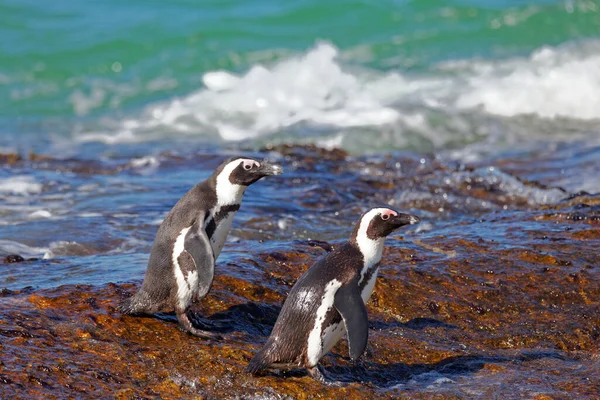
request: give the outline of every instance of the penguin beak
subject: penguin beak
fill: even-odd
[[[272,164],[270,164],[266,162],[262,162],[257,172],[262,175],[264,176],[268,176],[279,175],[283,173],[283,168],[280,166]]]
[[[392,217],[390,222],[398,227],[400,227],[406,225],[411,225],[416,224],[420,222],[420,219],[416,216],[410,214],[398,213],[398,215],[394,217]]]

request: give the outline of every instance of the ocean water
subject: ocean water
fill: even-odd
[[[39,154],[49,158],[0,168],[0,252],[57,261],[43,277],[33,277],[27,269],[10,270],[3,283],[10,287],[134,279],[141,276],[156,227],[170,207],[191,185],[207,176],[223,157],[240,153],[266,156],[258,150],[267,144],[294,143],[343,148],[365,163],[365,169],[356,169],[354,178],[387,172],[376,163],[393,153],[399,166],[415,158],[425,165],[462,166],[455,173],[438,175],[424,187],[398,191],[382,201],[398,207],[412,206],[417,199],[443,202],[426,226],[434,230],[463,217],[460,206],[475,214],[495,209],[494,202],[448,193],[448,187],[476,183],[523,201],[530,208],[551,204],[580,191],[599,192],[600,122],[600,2],[396,1],[376,3],[340,1],[246,2],[50,2],[1,0],[0,9],[0,151]],[[252,241],[267,238],[333,240],[343,239],[357,215],[332,219],[330,206],[318,211],[279,192],[285,187],[300,196],[320,188],[320,183],[293,158],[287,176],[310,185],[287,188],[288,183],[266,182],[250,190],[248,211],[236,220],[231,246],[242,253]],[[331,196],[341,196],[359,211],[369,205],[369,199],[343,194],[348,183],[333,170],[323,170],[318,177],[339,186]],[[265,155],[285,164],[286,156],[271,153]],[[540,184],[532,187],[522,182],[523,178]],[[136,261],[124,269],[122,259]]]
[[[600,0],[488,0],[284,1],[140,1],[0,0],[0,335],[11,358],[0,375],[7,398],[39,381],[41,390],[59,397],[75,393],[34,360],[41,348],[36,341],[41,312],[55,325],[63,310],[32,311],[30,293],[68,298],[70,306],[85,302],[73,292],[91,290],[90,307],[106,310],[117,303],[115,288],[107,283],[140,285],[157,228],[177,199],[232,154],[266,158],[285,167],[283,176],[265,178],[248,189],[217,266],[210,306],[250,301],[256,293],[286,293],[303,265],[310,262],[324,241],[334,245],[348,238],[360,214],[371,206],[385,205],[420,216],[422,223],[404,229],[386,242],[401,265],[384,265],[380,274],[386,293],[377,305],[402,325],[374,321],[373,343],[400,343],[394,356],[369,373],[382,390],[476,398],[494,396],[580,396],[594,390],[589,378],[598,375],[598,329],[596,292],[584,285],[598,280],[598,194],[600,190]],[[62,316],[68,338],[82,339],[92,320],[78,309]],[[68,341],[66,363],[86,365],[73,381],[98,380]],[[449,331],[428,339],[448,319],[470,335],[469,349]],[[549,361],[527,356],[498,357],[502,349],[531,350],[531,346]],[[188,381],[182,371],[168,371],[176,385],[196,386],[196,375]],[[414,355],[428,353],[451,358],[429,365]],[[482,321],[488,319],[505,324],[508,339]],[[438,323],[413,329],[405,317]],[[54,335],[47,350],[52,363],[57,356]],[[405,296],[409,289],[421,294],[417,305]],[[245,381],[233,396],[248,395]],[[28,337],[22,331],[29,323],[36,325]],[[118,345],[137,350],[118,335]],[[451,360],[464,347],[467,358]],[[478,305],[487,298],[493,311]],[[554,358],[556,349],[572,354]],[[468,358],[481,352],[495,357]],[[105,377],[103,363],[93,366]],[[500,297],[484,297],[497,289]],[[134,387],[147,386],[136,377]],[[219,395],[230,386],[218,386]]]
[[[293,239],[342,240],[357,215],[374,200],[344,193],[351,182],[364,176],[390,173],[378,164],[390,155],[397,158],[393,172],[402,175],[415,159],[421,167],[457,169],[409,189],[402,188],[380,201],[398,207],[414,207],[415,201],[440,203],[420,230],[442,229],[440,220],[452,226],[465,212],[479,214],[494,210],[498,203],[452,193],[451,186],[484,185],[531,208],[551,204],[580,191],[600,192],[600,1],[499,2],[495,1],[390,1],[373,4],[351,1],[229,2],[49,2],[0,0],[0,153],[19,153],[25,160],[0,167],[0,253],[58,261],[44,276],[35,277],[26,269],[9,270],[3,284],[14,289],[28,285],[51,286],[62,283],[122,281],[141,278],[155,230],[168,210],[190,186],[209,175],[222,158],[239,153],[272,158],[286,166],[288,180],[262,183],[249,191],[248,210],[235,220],[230,250],[242,252],[254,240],[279,238],[281,245]],[[325,167],[316,177],[303,167],[301,159],[259,150],[280,143],[314,144],[327,148],[342,147],[366,166],[355,170],[350,181]],[[322,181],[333,182],[332,197],[344,199],[355,212],[338,219],[332,207],[315,208],[324,196],[311,199],[309,208],[301,198],[321,189]],[[128,268],[113,260],[135,260]],[[282,188],[299,196],[290,202]],[[30,152],[44,156],[27,161]]]
[[[267,182],[250,189],[248,212],[237,217],[231,241],[232,249],[243,252],[251,241],[274,237],[284,241],[298,239],[342,240],[359,212],[374,200],[344,193],[348,183],[367,175],[385,176],[389,172],[379,164],[390,155],[397,158],[393,172],[400,175],[415,159],[420,167],[455,170],[378,200],[397,207],[414,207],[414,201],[437,202],[437,213],[430,214],[425,231],[461,220],[465,212],[480,214],[496,209],[500,203],[451,193],[451,186],[483,185],[530,208],[550,205],[580,191],[600,192],[600,1],[389,1],[373,3],[350,1],[228,2],[53,2],[0,0],[0,153],[18,153],[24,161],[0,167],[0,253],[58,261],[45,276],[35,277],[26,269],[10,270],[3,283],[9,287],[138,279],[142,274],[156,228],[173,203],[193,184],[209,175],[222,158],[239,153],[272,158],[285,165],[290,180]],[[313,144],[327,148],[342,147],[366,166],[355,170],[349,182],[332,170],[323,169],[316,177],[295,158],[262,150],[281,143]],[[300,197],[322,187],[317,178],[333,183],[333,197],[344,199],[355,213],[336,219],[332,207],[315,208],[322,196],[307,205]],[[113,260],[136,260],[128,268]],[[300,196],[290,201],[282,187]],[[43,156],[26,161],[31,152]]]
[[[203,147],[207,145],[228,146],[236,143],[299,142],[343,147],[357,153],[398,149],[437,150],[482,143],[505,147],[537,140],[561,140],[576,137],[597,141],[600,107],[600,2],[591,0],[569,1],[391,1],[377,2],[300,0],[282,3],[266,1],[176,2],[53,2],[1,0],[0,5],[0,149],[88,156],[85,150],[116,152],[122,144],[174,142]],[[91,143],[109,144],[109,149],[85,145]]]
[[[33,276],[27,268],[8,269],[3,284],[11,288],[86,282],[128,281],[142,277],[155,230],[170,207],[195,183],[209,175],[223,158],[238,153],[272,158],[287,167],[286,181],[270,180],[250,189],[242,214],[235,220],[230,251],[242,253],[256,240],[277,238],[281,246],[293,239],[342,240],[359,213],[376,200],[347,192],[348,185],[369,175],[403,174],[414,165],[442,170],[421,184],[415,183],[376,201],[428,214],[422,233],[450,226],[470,214],[476,217],[499,208],[534,208],[555,203],[578,192],[600,192],[600,1],[390,1],[374,4],[352,1],[228,2],[52,2],[0,0],[0,153],[18,153],[24,160],[0,167],[0,255],[16,254],[41,259],[48,270],[43,276]],[[314,144],[327,148],[343,148],[364,165],[343,176],[324,166],[318,174],[302,165],[302,156],[296,158],[263,149],[281,143]],[[519,205],[453,192],[452,187],[483,185]],[[355,211],[339,217],[335,208],[322,204],[325,195],[343,201],[337,206]],[[390,155],[396,159],[391,172],[380,164]],[[333,185],[330,194],[319,193],[325,180]],[[31,151],[42,156],[26,161]],[[287,190],[297,195],[290,201]]]

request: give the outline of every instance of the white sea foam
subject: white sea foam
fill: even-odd
[[[139,239],[132,236],[129,236],[115,248],[114,248],[107,252],[107,254],[129,254],[133,253],[138,252],[143,248],[145,252],[149,243]]]
[[[340,133],[332,137],[325,138],[317,140],[316,143],[319,146],[328,149],[332,149],[341,147],[343,142],[344,136],[344,135]]]
[[[526,114],[533,114],[543,117],[563,117],[587,120],[600,118],[600,42],[591,42],[577,48],[572,46],[555,48],[543,47],[524,59],[515,59],[502,62],[481,61],[473,63],[466,69],[473,73],[466,79],[467,85],[457,98],[456,105],[461,108],[481,107],[489,113],[505,116],[512,116]],[[462,63],[448,64],[449,69],[457,68],[460,72],[464,69]]]
[[[0,193],[7,193],[17,195],[25,196],[33,194],[37,194],[41,193],[42,189],[42,184],[36,181],[32,176],[22,175],[14,176],[0,179]]]
[[[437,389],[443,385],[447,385],[457,383],[453,380],[436,371],[431,371],[416,375],[415,375],[407,382],[398,384],[390,387],[386,390],[393,390],[416,389],[424,389],[433,390]]]
[[[271,133],[299,123],[344,127],[379,125],[393,122],[400,116],[397,111],[383,104],[377,93],[385,84],[379,80],[389,80],[386,75],[365,81],[353,73],[344,71],[337,61],[338,49],[328,44],[320,44],[303,55],[282,61],[269,68],[262,65],[255,65],[244,74],[239,76],[226,71],[207,72],[203,77],[205,87],[183,98],[176,99],[165,104],[157,104],[148,108],[141,119],[124,121],[118,135],[121,139],[134,138],[130,133],[161,128],[182,133],[189,133],[203,129],[215,130],[224,141],[236,141]],[[99,139],[98,134],[90,137]]]
[[[52,216],[51,212],[47,211],[49,210],[40,209],[42,210],[38,210],[29,214],[29,218],[34,219],[42,219],[51,218]]]
[[[600,118],[600,40],[592,40],[585,43],[540,48],[528,56],[499,60],[461,60],[441,63],[419,76],[401,71],[384,72],[348,67],[342,63],[340,51],[331,44],[321,43],[303,54],[281,60],[271,65],[254,64],[242,75],[222,70],[206,72],[202,78],[204,86],[186,96],[150,105],[138,116],[119,121],[105,121],[91,130],[85,129],[77,134],[80,140],[113,143],[150,140],[167,135],[199,135],[224,141],[237,141],[279,134],[284,137],[304,135],[307,130],[293,127],[307,127],[328,132],[328,137],[308,138],[313,141],[348,146],[345,138],[359,128],[357,149],[372,146],[403,147],[416,142],[407,138],[413,136],[439,147],[455,141],[472,142],[480,136],[506,135],[512,134],[507,127],[495,128],[488,116],[509,117],[531,114],[542,119],[560,117],[591,122]],[[530,122],[512,135],[520,136],[535,135],[535,126]],[[363,128],[370,128],[376,132],[366,131],[370,141],[365,142]],[[544,136],[548,133],[542,129],[536,134]]]
[[[77,217],[84,218],[94,218],[101,217],[104,215],[100,213],[91,212],[88,212],[77,215]]]
[[[130,162],[131,166],[135,168],[150,167],[155,167],[159,165],[160,164],[159,160],[155,157],[151,156],[143,156],[145,157],[135,158],[130,160]]]
[[[474,171],[460,172],[454,173],[451,178],[447,178],[445,182],[455,187],[465,183],[475,185],[483,185],[491,188],[497,192],[526,199],[530,205],[547,204],[554,204],[566,198],[568,194],[561,190],[556,188],[541,188],[529,186],[512,176],[503,172],[497,168],[490,166],[491,167],[480,168]]]
[[[159,158],[152,156],[143,156],[145,157],[135,158],[131,159],[129,164],[139,173],[146,175],[154,173],[160,164]]]
[[[29,246],[19,242],[8,240],[4,240],[0,239],[0,253],[5,254],[17,254],[21,256],[26,258],[35,257],[40,257],[44,256],[49,250],[48,248],[36,247]]]
[[[45,259],[51,259],[56,257],[65,256],[85,256],[97,253],[97,250],[90,246],[73,241],[58,241],[54,242],[51,242],[48,249],[45,253],[43,257]]]

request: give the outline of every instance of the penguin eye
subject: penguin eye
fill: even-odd
[[[382,214],[381,217],[383,221],[384,219],[384,221],[389,219],[390,215],[388,214]]]
[[[245,164],[244,167],[245,170],[249,170],[252,169],[253,165],[251,164]]]

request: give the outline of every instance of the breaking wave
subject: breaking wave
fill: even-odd
[[[527,57],[498,60],[463,60],[440,63],[427,72],[415,76],[399,71],[385,72],[369,70],[341,63],[340,50],[328,43],[320,43],[305,53],[268,65],[257,64],[241,75],[222,70],[206,72],[202,77],[203,87],[186,96],[148,105],[138,116],[106,121],[92,129],[84,128],[77,135],[81,141],[101,141],[109,143],[144,141],[174,135],[199,136],[224,142],[256,139],[262,137],[319,140],[338,142],[351,131],[378,130],[385,145],[405,148],[408,135],[415,135],[439,147],[454,141],[470,142],[481,136],[491,136],[490,118],[500,118],[533,115],[539,120],[559,118],[584,122],[600,119],[600,44],[600,40],[583,43],[540,48]],[[516,135],[535,135],[535,130],[525,127]],[[330,137],[323,137],[324,130]],[[540,135],[548,134],[543,129]]]

